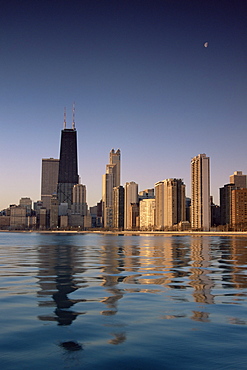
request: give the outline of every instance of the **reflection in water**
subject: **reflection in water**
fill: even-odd
[[[71,341],[65,341],[67,342],[62,342],[58,345],[67,351],[71,352],[78,351],[82,350],[83,349],[82,345],[77,342]]]
[[[247,250],[246,239],[244,238],[240,238],[235,236],[231,238],[231,262],[232,269],[231,280],[234,284],[235,288],[239,289],[246,288],[247,288],[246,270],[247,256]]]
[[[121,258],[122,250],[118,250],[114,244],[109,244],[102,246],[101,253],[101,260],[102,286],[106,288],[105,291],[107,291],[110,295],[104,298],[101,302],[106,304],[109,310],[104,310],[100,313],[103,315],[114,315],[117,311],[117,305],[118,301],[123,297],[123,291],[120,289],[118,287],[119,274],[124,270],[124,260],[125,259]],[[118,252],[120,252],[120,258],[118,253]]]
[[[166,319],[173,319],[189,317],[194,321],[209,322],[210,311],[206,306],[215,304],[215,298],[219,299],[220,295],[215,293],[216,283],[223,289],[229,288],[229,284],[237,289],[246,288],[246,264],[247,252],[245,240],[237,237],[227,238],[211,238],[206,236],[176,237],[155,237],[145,236],[139,237],[101,236],[97,241],[98,245],[90,250],[90,256],[85,258],[86,248],[63,244],[40,246],[38,251],[39,261],[39,284],[42,289],[38,292],[39,306],[50,307],[56,305],[53,314],[39,316],[39,320],[52,321],[57,321],[59,325],[69,325],[75,320],[77,316],[86,312],[77,312],[71,309],[79,302],[87,302],[87,299],[72,299],[71,294],[80,288],[84,288],[87,270],[90,275],[89,284],[101,282],[102,291],[99,298],[91,298],[90,302],[99,302],[106,307],[100,311],[101,316],[110,317],[117,314],[123,298],[125,294],[142,293],[162,294],[166,292],[170,292],[166,297],[167,302],[174,301],[175,306],[171,309],[164,307],[164,311],[161,316]],[[121,331],[112,331],[114,338],[108,341],[112,344],[120,344],[127,340],[125,332]],[[186,303],[193,301],[196,305],[188,314],[186,310]],[[235,301],[245,299],[243,293],[235,292]],[[91,264],[92,260],[97,266],[92,277]],[[238,318],[232,318],[229,322],[238,322]]]
[[[44,316],[46,315],[39,316],[39,320],[50,321],[57,321],[59,325],[69,325],[83,312],[76,312],[69,309],[79,302],[83,302],[83,299],[77,300],[69,298],[68,295],[74,292],[78,289],[78,285],[82,283],[82,281],[78,282],[75,281],[75,274],[81,274],[85,272],[85,268],[81,268],[82,264],[79,265],[79,260],[77,254],[77,247],[72,245],[47,245],[45,246],[40,246],[38,251],[39,261],[39,274],[38,276],[41,289],[38,293],[38,297],[42,298],[39,302],[39,306],[54,306],[54,302],[56,307],[55,312],[54,310],[55,315]],[[52,295],[53,302],[46,299]]]
[[[214,285],[212,279],[208,276],[210,264],[210,249],[209,238],[200,237],[193,237],[191,243],[191,259],[190,280],[191,280],[190,284],[194,289],[193,295],[195,302],[203,304],[214,304],[214,298],[211,292]],[[208,313],[201,311],[194,311],[192,318],[197,321],[208,321]]]
[[[172,369],[182,367],[191,369],[196,367],[206,369],[219,367],[246,370],[246,354],[245,345],[247,321],[246,316],[247,301],[246,286],[247,237],[207,236],[127,236],[86,234],[64,235],[14,233],[0,237],[0,251],[1,265],[0,274],[1,322],[0,355],[2,368],[11,369],[74,368],[78,369],[117,368],[121,369],[138,368]]]

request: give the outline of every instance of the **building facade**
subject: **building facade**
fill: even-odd
[[[235,184],[236,187],[241,188],[246,188],[247,184],[247,175],[243,175],[242,172],[243,171],[235,171],[233,175],[230,175],[230,182],[231,184]]]
[[[124,187],[122,186],[118,186],[113,188],[113,227],[117,229],[123,229],[124,227]]]
[[[185,189],[185,185],[181,179],[176,179],[168,179],[155,183],[155,197],[156,203],[155,224],[157,229],[161,230],[165,228],[170,228],[186,220],[186,206]]]
[[[210,209],[211,211],[210,198],[210,161],[206,154],[200,154],[191,160],[191,223],[192,229],[208,231],[211,225],[211,216]]]
[[[220,224],[223,225],[230,225],[232,221],[231,222],[232,202],[232,190],[236,188],[234,183],[230,184],[223,185],[225,186],[221,188],[220,189]]]
[[[246,230],[247,228],[247,191],[246,187],[241,189],[233,189],[232,191],[232,195],[231,216],[231,223],[234,228],[240,230]]]
[[[125,193],[124,200],[124,229],[129,230],[131,230],[133,226],[132,214],[133,204],[138,204],[138,184],[132,181],[133,182],[128,182],[125,184],[125,188],[124,193]]]
[[[113,187],[120,187],[120,152],[119,148],[116,152],[112,149],[109,156],[109,161],[110,163],[106,165],[106,173],[102,177],[102,206],[103,226],[106,228],[110,228],[114,227],[114,215],[113,192]]]
[[[153,198],[145,198],[140,201],[139,206],[140,227],[141,230],[153,230],[155,226],[155,199]]]
[[[64,203],[68,203],[68,209],[71,209],[72,201],[72,192],[74,185],[79,183],[78,169],[77,156],[77,133],[73,123],[72,129],[64,128],[61,133],[61,138],[60,155],[58,177],[58,181],[57,192],[58,200],[59,204]]]
[[[48,210],[50,210],[51,204],[51,199],[54,193],[57,193],[58,176],[59,164],[59,159],[50,158],[48,159],[42,159],[42,163],[41,184],[41,201],[43,202],[43,206]]]
[[[76,184],[75,186],[74,184],[72,195],[73,197],[72,202],[73,200],[72,209],[72,213],[75,214],[80,214],[81,216],[85,216],[87,215],[87,211],[86,192],[86,186],[82,184]]]

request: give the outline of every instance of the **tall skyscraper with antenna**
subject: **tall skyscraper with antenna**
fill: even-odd
[[[68,208],[71,209],[72,199],[72,194],[73,186],[79,183],[78,169],[77,154],[77,133],[75,127],[75,105],[73,104],[72,124],[72,128],[70,129],[66,127],[66,111],[64,111],[64,127],[61,133],[60,158],[59,164],[58,179],[57,193],[58,199],[59,204],[64,203],[68,203]]]

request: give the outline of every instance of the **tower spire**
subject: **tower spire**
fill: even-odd
[[[66,107],[64,107],[64,129],[66,129]]]
[[[73,103],[72,114],[72,129],[75,130],[75,102]]]

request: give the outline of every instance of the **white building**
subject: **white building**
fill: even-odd
[[[210,159],[204,154],[200,154],[191,160],[191,225],[193,229],[198,229],[206,231],[210,230],[211,222],[210,194]]]
[[[155,199],[149,198],[148,198],[140,201],[139,207],[140,227],[141,230],[151,230],[154,228],[155,224]]]

